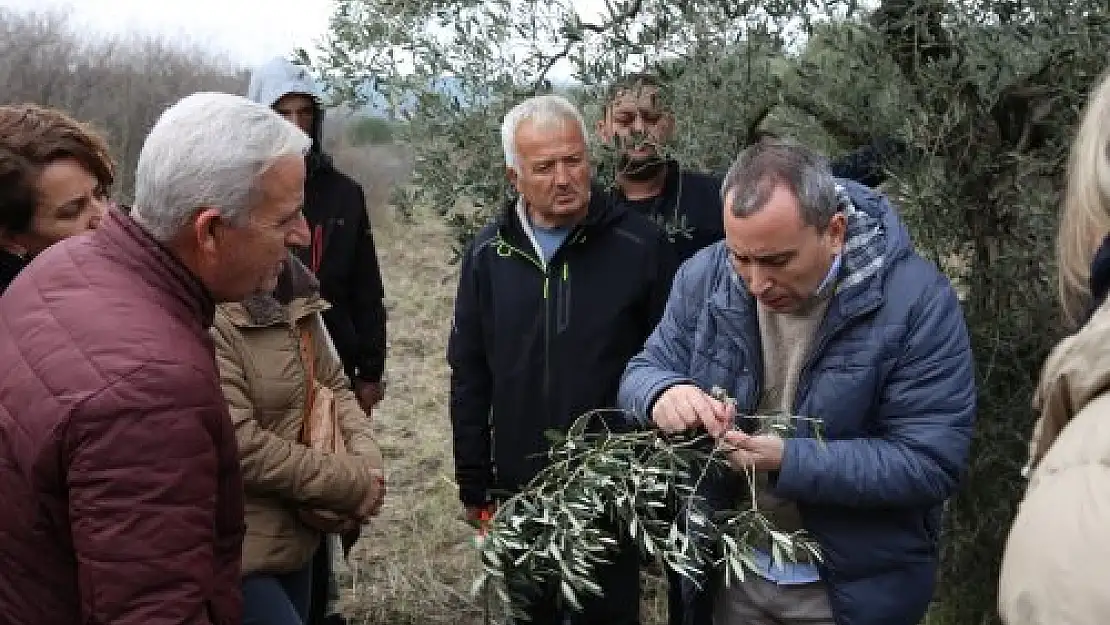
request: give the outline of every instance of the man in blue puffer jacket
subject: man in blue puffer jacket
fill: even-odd
[[[976,404],[972,356],[962,312],[952,285],[935,267],[913,252],[909,236],[888,200],[862,185],[832,177],[826,159],[795,142],[774,139],[757,143],[740,154],[722,184],[726,239],[697,253],[679,270],[663,319],[623,375],[619,404],[642,420],[670,432],[702,427],[734,449],[728,457],[736,471],[718,478],[703,495],[711,507],[737,506],[746,486],[741,469],[755,470],[760,507],[782,531],[807,530],[820,545],[821,558],[774,565],[769,545],[756,545],[757,574],[715,592],[714,623],[736,624],[917,625],[933,594],[942,504],[955,490],[966,466]],[[788,438],[775,434],[764,414],[819,418],[823,441],[806,421],[796,421],[796,431]],[[725,389],[736,404],[719,401],[707,394],[713,386]]]

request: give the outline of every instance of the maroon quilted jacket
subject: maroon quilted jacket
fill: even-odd
[[[97,232],[66,240],[37,257],[0,298],[0,625],[240,625],[239,563],[244,529],[241,479],[235,437],[221,390],[208,332],[215,308],[208,293],[192,274],[126,216],[113,210]]]

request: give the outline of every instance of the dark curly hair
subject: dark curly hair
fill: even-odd
[[[606,105],[612,104],[621,93],[634,89],[653,88],[661,91],[664,87],[664,83],[655,74],[648,72],[635,72],[620,77],[611,83],[606,93]]]
[[[42,170],[52,162],[65,158],[73,158],[91,173],[99,183],[101,193],[106,196],[114,180],[115,169],[104,138],[89,125],[79,122],[60,110],[32,104],[0,106],[0,229],[11,234],[25,233],[30,229],[38,200],[36,185]]]

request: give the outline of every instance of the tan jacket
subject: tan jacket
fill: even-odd
[[[1110,622],[1110,470],[1110,356],[1110,307],[1103,305],[1085,327],[1056,346],[1045,363],[1034,401],[1039,417],[1031,447],[1030,480],[1009,535],[1003,559],[999,590],[999,611],[1006,625],[1103,625]]]
[[[297,262],[286,270],[274,296],[257,296],[244,302],[219,305],[212,330],[222,383],[239,444],[245,492],[246,536],[243,549],[242,574],[291,572],[302,568],[311,558],[320,541],[321,534],[298,520],[296,510],[302,507],[320,508],[340,513],[354,513],[372,485],[371,469],[382,467],[381,453],[371,434],[370,422],[359,406],[328,337],[319,313],[329,306],[319,295],[316,280]],[[315,345],[316,374],[319,382],[334,391],[344,441],[354,458],[318,452],[298,443],[306,394],[306,370],[299,351],[299,333],[301,327],[310,327]]]

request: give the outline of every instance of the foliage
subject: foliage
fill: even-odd
[[[1023,485],[1019,473],[1031,420],[1028,401],[1044,354],[1061,331],[1050,282],[1054,222],[1072,129],[1088,91],[1105,64],[1110,41],[1110,22],[1104,0],[837,0],[606,0],[598,15],[581,15],[570,0],[339,0],[328,40],[317,56],[316,68],[342,98],[358,101],[367,78],[373,76],[396,103],[415,97],[415,104],[405,110],[405,137],[417,150],[416,190],[408,201],[430,203],[447,215],[463,242],[505,196],[497,125],[507,108],[528,94],[564,89],[596,120],[603,87],[628,70],[653,69],[665,79],[681,132],[671,150],[689,167],[720,169],[761,129],[791,133],[834,154],[879,140],[892,140],[904,148],[884,164],[890,176],[885,188],[898,204],[920,251],[943,267],[961,289],[977,362],[980,408],[968,479],[948,508],[937,613],[959,624],[996,622],[994,595],[1001,547]],[[456,88],[446,91],[426,88],[447,76]]]
[[[393,128],[389,121],[381,118],[366,115],[352,121],[348,129],[350,145],[357,146],[376,145],[388,143],[393,140]]]
[[[0,7],[0,84],[4,85],[0,103],[34,103],[61,108],[78,119],[92,124],[106,134],[111,152],[118,164],[115,197],[123,203],[131,202],[135,164],[147,133],[163,110],[178,99],[196,91],[219,91],[245,94],[247,75],[243,70],[198,48],[151,37],[90,38],[74,29],[62,13],[18,13]]]
[[[756,570],[754,548],[768,549],[776,566],[805,559],[822,560],[816,542],[803,531],[789,532],[779,530],[757,504],[757,472],[744,470],[748,491],[735,510],[708,511],[702,500],[702,485],[716,473],[732,471],[726,457],[728,446],[705,434],[667,435],[654,430],[616,432],[607,426],[614,419],[628,419],[622,412],[598,410],[579,417],[565,433],[548,432],[552,442],[547,465],[523,490],[506,500],[498,509],[480,545],[484,572],[473,586],[476,593],[491,587],[505,608],[523,616],[522,609],[540,586],[557,585],[562,600],[573,609],[581,609],[581,595],[602,595],[595,573],[624,543],[700,585],[708,575],[722,574],[726,584],[745,580],[746,572]],[[797,417],[756,415],[745,417],[782,436],[792,436]]]

